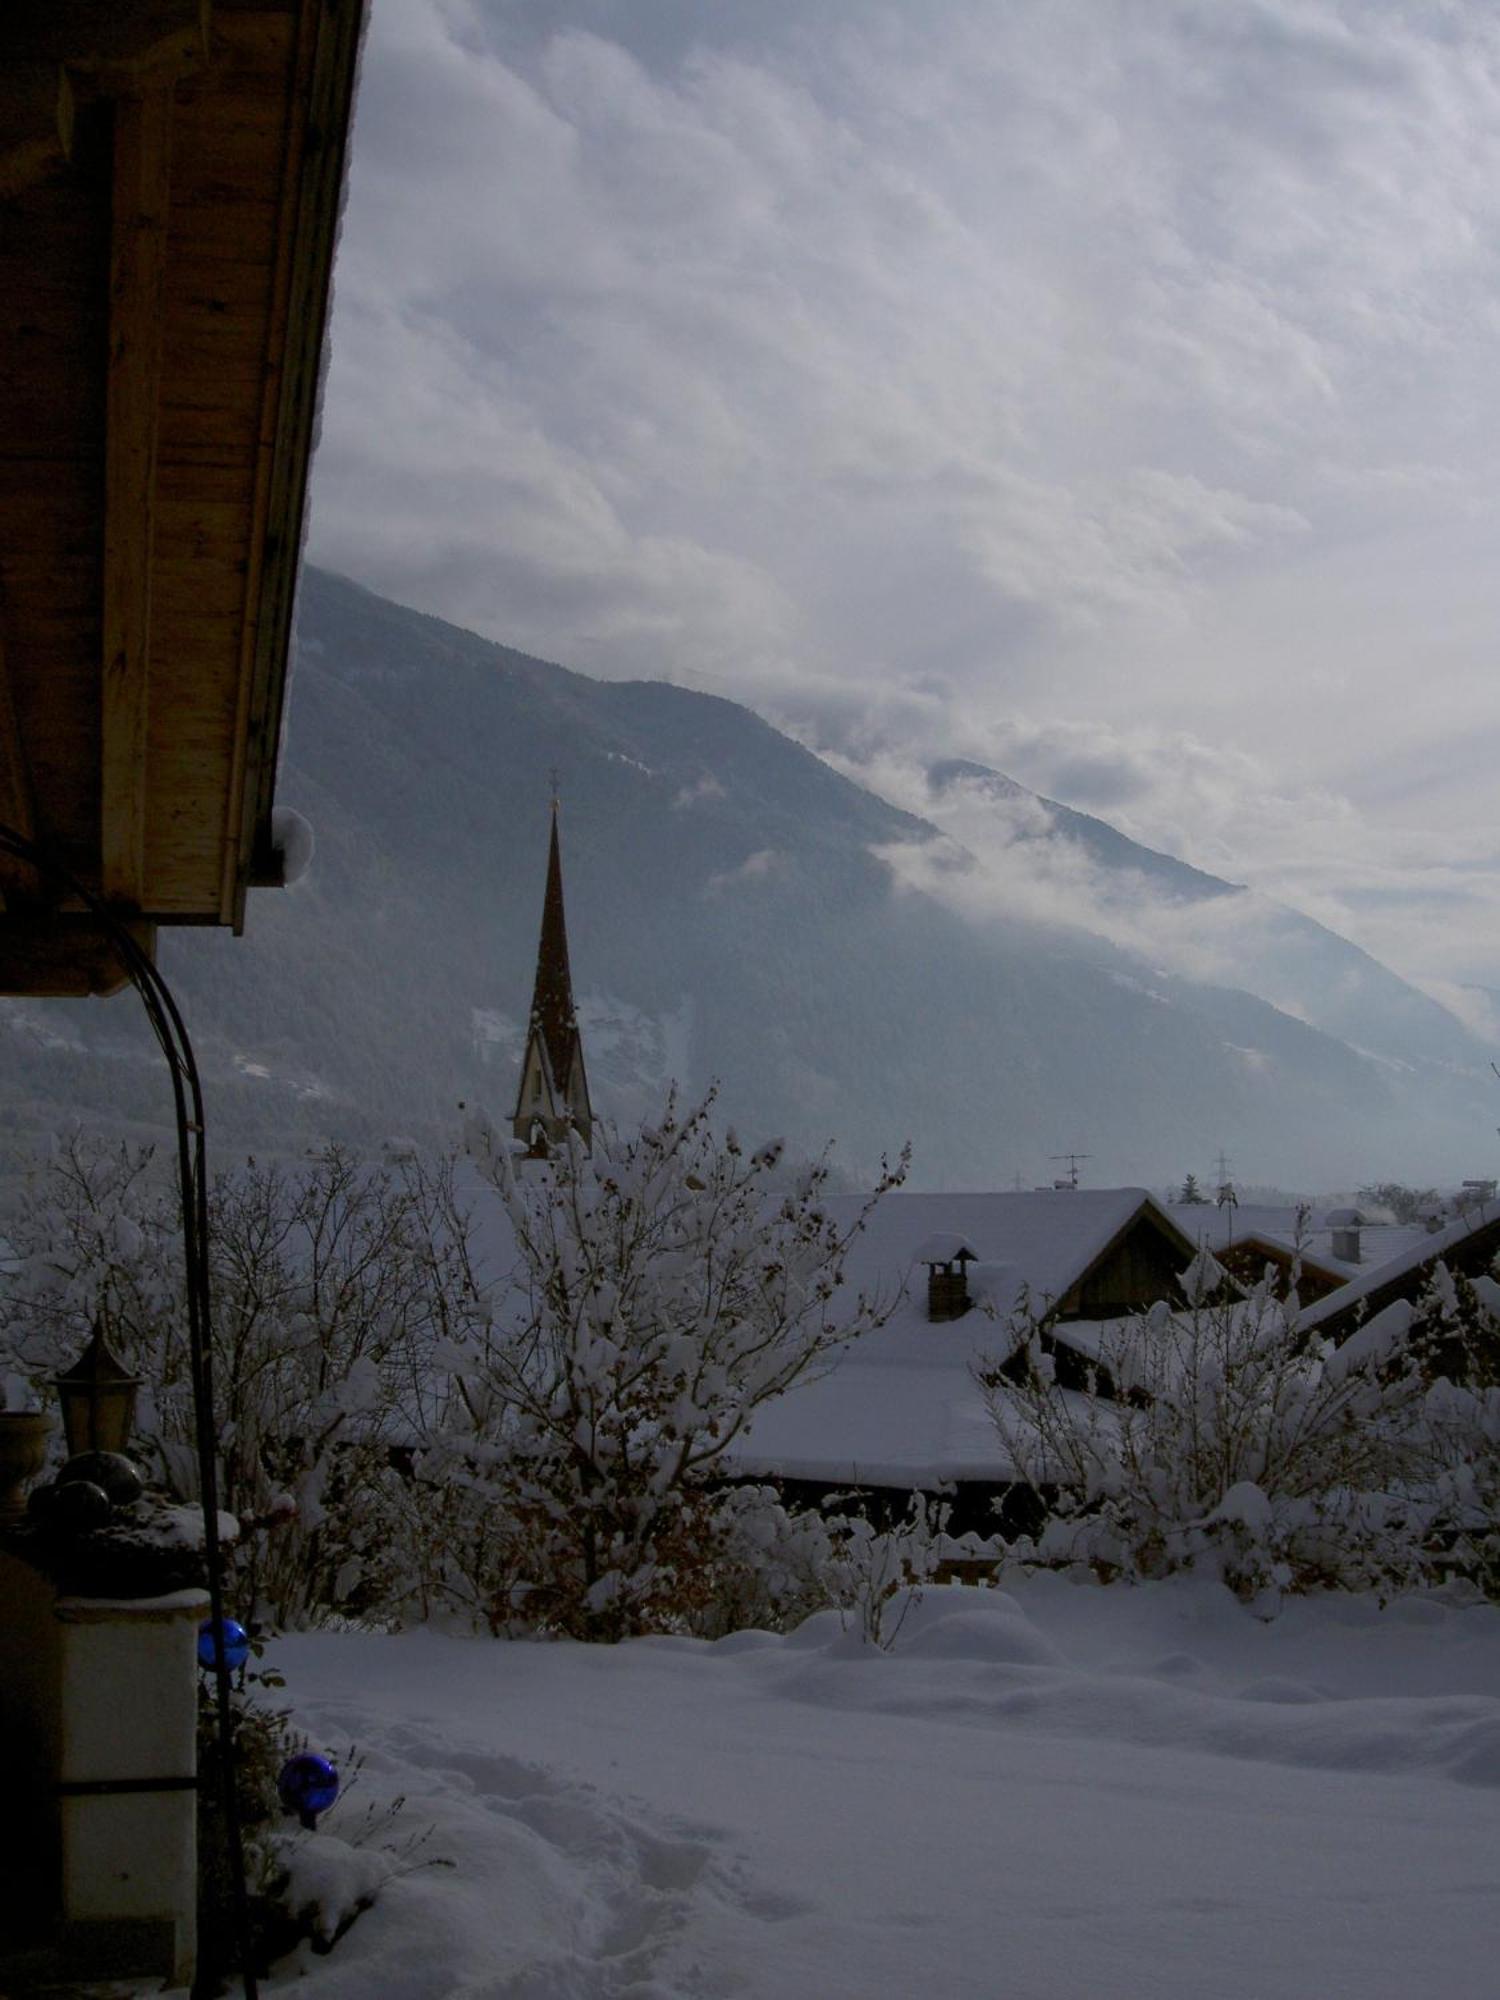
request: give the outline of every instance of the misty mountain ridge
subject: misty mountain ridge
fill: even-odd
[[[1138,914],[1155,954],[1176,952],[1182,971],[1195,960],[1213,962],[1218,982],[1243,987],[1298,1019],[1332,1033],[1353,1047],[1398,1063],[1423,1061],[1469,1069],[1484,1056],[1467,1024],[1350,941],[1300,912],[1131,839],[1107,822],[1030,791],[1005,774],[972,760],[952,758],[930,765],[925,778],[936,818],[953,830],[942,808],[961,796],[991,811],[989,828],[969,817],[958,824],[958,836],[989,833],[1001,852],[1036,862],[1037,853],[1061,850],[1087,863],[1085,914],[1105,923],[1117,942],[1132,932],[1108,921],[1119,912]]]
[[[1092,1182],[1158,1182],[1203,1169],[1222,1145],[1245,1177],[1338,1185],[1374,1177],[1459,1178],[1483,1158],[1489,1127],[1472,1109],[1487,1053],[1451,1016],[1344,940],[1292,912],[1258,909],[1242,978],[1204,978],[1131,940],[1147,901],[1193,920],[1250,896],[983,767],[950,760],[930,775],[935,824],[863,789],[737,703],[660,682],[602,682],[515,652],[317,570],[306,571],[279,800],[311,821],[317,849],[301,881],[252,898],[246,936],[162,933],[161,962],[184,1007],[207,1079],[215,1158],[248,1148],[291,1153],[330,1135],[370,1148],[393,1136],[441,1144],[455,1133],[460,1099],[508,1119],[530,995],[545,866],[549,772],[558,770],[572,969],[596,1108],[626,1123],[656,1107],[672,1078],[692,1097],[719,1080],[722,1112],[750,1136],[778,1132],[806,1151],[834,1138],[843,1167],[861,1172],[911,1138],[917,1185],[1001,1186],[1047,1178],[1052,1154],[1085,1151]],[[129,995],[107,1002],[9,1003],[0,1013],[0,1115],[22,1145],[74,1114],[121,1132],[160,1129],[166,1085]],[[1032,850],[1066,879],[1087,871],[1085,915],[1115,898],[1130,923],[1049,920],[1047,900],[989,909],[982,893],[1006,852]],[[1021,813],[1031,831],[966,846],[951,832],[955,800],[982,831],[987,813]]]

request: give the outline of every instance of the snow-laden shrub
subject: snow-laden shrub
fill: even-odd
[[[751,1153],[712,1132],[707,1104],[683,1117],[672,1102],[656,1126],[516,1171],[509,1151],[476,1126],[475,1151],[504,1208],[516,1247],[513,1271],[476,1277],[472,1220],[457,1192],[453,1162],[402,1158],[372,1169],[333,1148],[290,1170],[251,1162],[214,1182],[209,1222],[220,1500],[241,1519],[239,1612],[281,1625],[337,1612],[384,1620],[453,1615],[496,1631],[543,1630],[606,1638],[649,1629],[724,1629],[740,1617],[786,1624],[845,1586],[811,1578],[818,1561],[847,1560],[862,1526],[831,1543],[824,1530],[773,1522],[774,1556],[746,1504],[722,1493],[714,1474],[753,1411],[882,1317],[876,1300],[836,1301],[850,1239],[824,1208],[825,1162],[789,1170],[776,1145]],[[179,1223],[172,1186],[146,1151],[73,1140],[25,1190],[0,1230],[14,1253],[0,1275],[0,1371],[38,1396],[98,1323],[145,1383],[132,1450],[184,1498],[197,1491]],[[904,1160],[870,1198],[901,1180]]]
[[[718,1637],[737,1629],[791,1630],[814,1612],[835,1608],[871,1643],[888,1648],[894,1641],[912,1592],[933,1581],[950,1548],[943,1534],[947,1506],[914,1492],[903,1518],[881,1527],[856,1509],[842,1512],[836,1498],[823,1509],[787,1510],[774,1486],[745,1486],[722,1493],[716,1502],[710,1558],[702,1572],[703,1592],[687,1626],[702,1637]]]
[[[1429,1572],[1439,1580],[1458,1578],[1479,1588],[1491,1599],[1500,1599],[1500,1284],[1492,1274],[1469,1280],[1439,1262],[1411,1312],[1405,1343],[1425,1385],[1419,1420],[1432,1508],[1426,1553]]]
[[[1143,1314],[1099,1327],[1096,1365],[1085,1389],[1060,1389],[1041,1337],[1047,1323],[1031,1313],[1012,1329],[1016,1359],[978,1371],[989,1408],[1022,1477],[1052,1500],[1052,1516],[1034,1546],[1043,1561],[1079,1560],[1132,1576],[1157,1576],[1188,1566],[1212,1569],[1243,1597],[1271,1602],[1281,1590],[1335,1583],[1355,1587],[1415,1579],[1431,1514],[1416,1426],[1423,1385],[1408,1359],[1377,1339],[1339,1349],[1298,1335],[1296,1292],[1277,1300],[1271,1273],[1244,1298],[1227,1298],[1200,1258],[1185,1276],[1186,1308],[1159,1303]]]
[[[685,1628],[708,1614],[730,1536],[746,1531],[743,1517],[713,1489],[713,1474],[756,1410],[882,1318],[877,1300],[838,1298],[849,1244],[867,1215],[842,1232],[822,1204],[828,1168],[816,1161],[779,1189],[780,1146],[746,1152],[733,1134],[715,1135],[707,1102],[683,1115],[671,1098],[660,1120],[621,1140],[598,1133],[592,1154],[575,1144],[518,1172],[509,1150],[482,1124],[470,1130],[471,1151],[505,1207],[518,1259],[457,1354],[442,1420],[430,1427],[416,1482],[433,1495],[445,1588],[497,1630],[540,1629],[605,1640],[649,1630]],[[905,1161],[884,1173],[870,1203],[904,1176]]]
[[[213,1359],[221,1504],[241,1519],[240,1608],[279,1623],[294,1622],[367,1591],[389,1553],[371,1495],[387,1477],[392,1444],[411,1435],[431,1356],[465,1306],[464,1274],[439,1221],[450,1183],[444,1165],[366,1168],[335,1146],[291,1170],[252,1161],[215,1179],[210,1198]],[[132,1448],[154,1476],[185,1498],[197,1491],[180,1224],[174,1185],[147,1150],[74,1138],[27,1184],[0,1229],[13,1253],[0,1277],[0,1370],[45,1398],[48,1379],[75,1357],[96,1321],[143,1384]]]

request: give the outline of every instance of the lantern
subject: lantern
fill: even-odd
[[[89,1343],[71,1369],[54,1379],[62,1408],[69,1457],[89,1452],[123,1452],[132,1429],[139,1378],[130,1374],[109,1347],[98,1320]]]

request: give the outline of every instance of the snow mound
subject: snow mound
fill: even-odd
[[[280,1853],[289,1878],[283,1901],[294,1914],[307,1920],[314,1938],[326,1945],[363,1910],[372,1904],[392,1870],[392,1858],[380,1848],[354,1845],[332,1834],[310,1833],[284,1842]]]
[[[293,1635],[275,1645],[298,1721],[320,1742],[357,1741],[373,1806],[404,1796],[401,1823],[434,1829],[415,1865],[401,1864],[332,1953],[281,1968],[269,1991],[297,1986],[300,2000],[775,2000],[908,2000],[914,1992],[961,2000],[1105,1993],[1133,2000],[1304,2000],[1312,1993],[1395,2000],[1432,1992],[1472,2000],[1494,1993],[1494,1816],[1500,1793],[1500,1610],[1440,1598],[1293,1600],[1267,1625],[1205,1578],[1123,1589],[1030,1575],[994,1589],[934,1588],[884,1605],[886,1649],[868,1641],[858,1614],[823,1613],[789,1636],[746,1632],[715,1643],[679,1638],[610,1647],[331,1633]],[[333,1922],[363,1891],[331,1863],[318,1905]]]
[[[1012,1595],[998,1590],[979,1592],[959,1586],[913,1593],[904,1607],[893,1604],[887,1609],[885,1625],[896,1631],[892,1649],[904,1659],[977,1661],[1003,1665],[1054,1666],[1064,1664],[1061,1652],[1032,1622]]]
[[[1329,1699],[1327,1694],[1302,1681],[1281,1676],[1271,1676],[1249,1683],[1238,1692],[1241,1700],[1293,1706],[1320,1702]]]

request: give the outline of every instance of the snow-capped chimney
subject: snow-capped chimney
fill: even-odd
[[[1342,1262],[1358,1264],[1362,1261],[1361,1232],[1363,1217],[1356,1208],[1332,1210],[1326,1218],[1331,1234],[1331,1251],[1334,1258]]]
[[[958,1235],[940,1234],[929,1238],[917,1249],[914,1260],[928,1267],[928,1317],[931,1322],[951,1321],[962,1317],[970,1308],[967,1265],[975,1260],[976,1254],[964,1239]]]

